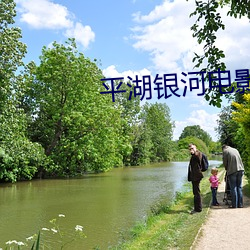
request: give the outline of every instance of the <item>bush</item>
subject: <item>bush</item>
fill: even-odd
[[[0,179],[6,181],[15,182],[19,180],[31,180],[35,175],[38,171],[39,168],[43,168],[47,163],[48,161],[44,153],[44,150],[40,144],[30,142],[27,138],[21,138],[18,140],[13,140],[2,143],[0,150]]]

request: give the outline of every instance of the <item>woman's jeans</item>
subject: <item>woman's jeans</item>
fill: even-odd
[[[215,205],[213,206],[218,205],[217,196],[217,189],[219,188],[215,187],[211,187],[212,195],[212,205]]]
[[[239,207],[243,207],[243,203],[242,186],[242,179],[244,172],[245,171],[238,171],[234,173],[229,175],[228,178],[230,186],[230,190],[232,199],[232,207],[235,208]]]

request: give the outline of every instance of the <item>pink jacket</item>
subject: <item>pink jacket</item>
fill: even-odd
[[[211,183],[211,187],[218,187],[219,181],[218,177],[215,175],[211,175],[209,179],[210,183]]]

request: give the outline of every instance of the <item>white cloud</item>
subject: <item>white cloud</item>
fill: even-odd
[[[154,10],[152,11],[147,15],[141,15],[141,12],[134,13],[133,16],[135,22],[153,22],[165,17],[172,9],[174,5],[169,3],[168,1],[165,1],[162,5],[156,6]]]
[[[48,0],[38,0],[34,1],[30,0],[17,0],[18,7],[17,9],[21,14],[20,20],[25,23],[26,23],[31,27],[35,29],[64,30],[63,34],[67,37],[73,38],[85,48],[89,46],[90,42],[93,42],[95,38],[95,34],[89,25],[84,26],[84,25],[78,22],[75,22],[75,17],[65,6],[58,4],[52,2]]]
[[[185,127],[188,126],[198,125],[212,137],[213,141],[217,141],[218,139],[217,135],[214,129],[214,128],[218,126],[217,122],[218,118],[218,114],[210,114],[206,111],[201,109],[200,110],[196,110],[191,112],[189,118],[183,121],[175,121],[175,127],[173,135],[174,140],[178,140],[180,135]]]
[[[175,125],[175,127],[173,133],[173,138],[174,140],[178,140],[183,130],[186,126],[189,126],[187,122],[188,121],[174,121]]]
[[[95,40],[95,34],[92,30],[90,26],[83,26],[81,23],[77,22],[73,28],[67,30],[65,34],[68,37],[73,37],[77,40],[76,41],[83,45],[84,48],[88,47],[89,43]]]
[[[172,2],[166,1],[161,5],[155,7],[149,14],[144,16],[139,13],[135,14],[134,20],[140,23],[131,30],[134,32],[133,39],[135,39],[134,48],[150,52],[157,73],[165,72],[166,73],[177,73],[184,70],[191,71],[193,66],[189,63],[192,56],[192,52],[197,45],[195,40],[192,38],[192,34],[190,30],[193,20],[189,18],[189,15],[194,8],[194,4],[192,3],[181,0],[176,0]]]
[[[165,0],[162,4],[155,7],[150,13],[143,15],[139,12],[133,15],[134,20],[137,24],[133,29],[134,48],[139,50],[148,51],[153,62],[155,70],[159,73],[163,72],[168,73],[178,73],[184,71],[190,72],[194,70],[192,60],[194,52],[202,53],[202,45],[198,45],[196,39],[192,37],[192,32],[190,28],[195,21],[195,17],[189,18],[189,16],[195,9],[194,1],[173,0],[175,1]],[[236,19],[227,15],[228,10],[225,6],[220,12],[226,27],[226,31],[220,31],[217,36],[217,44],[219,48],[225,51],[226,56],[225,60],[229,70],[249,68],[250,42],[250,38],[248,35],[250,31],[249,21],[247,17]]]
[[[128,76],[132,78],[133,79],[135,79],[135,76],[138,75],[139,79],[143,78],[141,77],[147,75],[151,75],[151,73],[148,69],[144,68],[138,71],[126,70],[128,71],[118,72],[115,65],[112,65],[103,70],[103,73],[106,78],[113,78],[120,77],[124,77],[125,81],[127,79],[128,81]]]
[[[236,69],[249,68],[250,52],[250,35],[249,37],[250,29],[250,25],[248,17],[243,17],[240,19],[236,19],[232,17],[226,15],[228,9],[224,8],[221,12],[223,18],[223,22],[225,25],[225,30],[219,31],[217,40],[216,45],[225,52],[225,56],[226,56],[225,60],[227,65],[228,70],[235,71]]]
[[[30,0],[18,0],[17,2],[19,5],[19,10],[21,10],[21,21],[26,23],[33,28],[40,29],[59,29],[72,27],[73,23],[71,19],[73,15],[68,11],[66,7],[59,4],[56,4],[47,0],[38,0],[34,1]]]
[[[112,65],[102,70],[103,74],[106,78],[116,78],[123,77],[125,82],[131,81],[130,80],[128,77],[132,78],[132,80],[135,80],[137,75],[138,77],[138,79],[142,79],[143,76],[151,75],[151,73],[148,69],[144,68],[140,70],[136,71],[129,70],[121,72],[118,72],[115,65]],[[141,102],[140,101],[140,105],[142,105],[145,103],[146,99],[147,98],[143,98]],[[141,82],[137,85],[142,86],[142,82]],[[152,97],[154,94],[154,92],[152,92]],[[151,78],[152,80],[152,77]]]
[[[102,70],[103,74],[106,78],[111,78],[122,77],[122,74],[118,72],[115,65],[110,65],[112,66],[109,66],[105,69]]]

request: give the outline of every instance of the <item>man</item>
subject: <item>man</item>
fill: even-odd
[[[188,181],[190,181],[192,182],[192,186],[194,198],[194,208],[191,212],[191,214],[192,214],[203,211],[202,210],[202,206],[200,190],[200,182],[203,177],[202,171],[201,170],[201,166],[202,152],[198,151],[195,144],[189,144],[189,148],[191,155],[190,161],[188,169]]]
[[[234,148],[227,145],[223,145],[222,147],[223,153],[223,164],[227,172],[227,177],[229,182],[231,195],[232,199],[232,204],[228,207],[233,208],[242,208],[243,206],[242,184],[242,179],[244,172],[244,165],[243,165],[241,157],[237,149]]]

